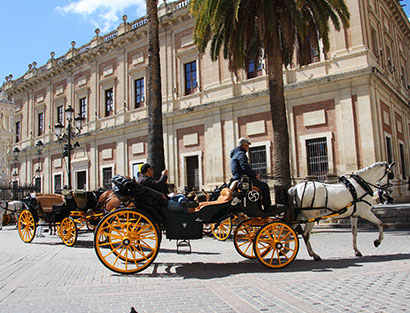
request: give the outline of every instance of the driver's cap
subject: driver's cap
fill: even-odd
[[[248,143],[246,144],[251,145],[251,142],[247,139],[243,137],[241,137],[238,141],[238,146],[240,146],[245,143]]]

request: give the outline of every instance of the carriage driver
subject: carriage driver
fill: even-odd
[[[259,180],[260,174],[255,175],[250,167],[246,153],[248,152],[251,142],[247,139],[242,137],[238,141],[237,147],[232,150],[230,155],[231,159],[231,170],[234,180],[241,180],[242,175],[246,175],[250,177],[254,186],[259,188],[261,193],[263,206],[265,210],[269,210],[271,203],[271,199],[270,195],[269,186],[265,183]]]
[[[141,166],[140,173],[139,177],[137,182],[142,185],[143,185],[160,192],[166,195],[167,193],[167,183],[166,185],[168,172],[166,169],[162,171],[161,176],[159,180],[156,180],[153,178],[154,174],[153,170],[151,166],[151,165],[146,163]]]

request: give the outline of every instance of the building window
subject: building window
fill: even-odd
[[[57,193],[61,193],[62,185],[62,175],[60,174],[56,175],[54,175],[54,192]]]
[[[402,85],[404,89],[407,89],[406,79],[405,70],[403,66],[401,66],[401,77]]]
[[[389,164],[391,164],[393,161],[392,147],[391,138],[386,136],[385,139],[386,139],[386,143],[387,159]]]
[[[107,117],[113,115],[113,88],[111,88],[106,90],[105,91],[105,102],[104,100],[105,106],[105,117]]]
[[[405,161],[404,150],[404,146],[401,142],[399,145],[400,155],[401,168],[402,178],[405,179],[406,179],[406,174]]]
[[[190,157],[186,157],[187,181],[187,187],[189,191],[195,190],[199,190],[199,157],[197,156],[188,156]]]
[[[185,74],[185,95],[193,94],[197,87],[197,78],[196,61],[195,61],[188,63],[184,64]]]
[[[135,108],[139,108],[143,106],[144,100],[144,78],[141,78],[134,81],[135,95]]]
[[[42,192],[41,191],[41,177],[36,177],[34,183],[35,191],[38,193]]]
[[[63,124],[63,106],[58,106],[57,109],[57,123]]]
[[[256,65],[254,60],[250,60],[249,63],[247,74],[247,79],[249,79],[263,75],[262,74],[262,63],[259,63],[258,67],[256,69]]]
[[[386,46],[386,51],[387,59],[388,69],[392,75],[394,68],[392,57],[391,50],[389,46]]]
[[[44,114],[43,112],[38,114],[38,136],[40,136],[44,134]]]
[[[379,56],[378,39],[377,32],[372,26],[371,28],[371,33],[372,47],[372,51],[374,55],[378,58]]]
[[[308,175],[312,175],[321,176],[326,174],[329,170],[327,140],[325,136],[320,138],[306,140],[307,161],[308,169]]]
[[[260,174],[261,177],[263,181],[266,181],[267,169],[266,147],[267,146],[261,146],[257,147],[250,147],[249,152],[251,167],[254,174]]]
[[[20,141],[21,139],[21,123],[22,122],[18,121],[16,123],[16,135],[15,139],[16,143]]]
[[[79,101],[79,113],[82,118],[86,119],[87,105],[87,99],[85,96],[84,98],[80,98]]]
[[[77,189],[80,190],[84,190],[88,189],[86,187],[87,180],[86,182],[86,171],[78,171],[80,172],[76,172],[77,184]]]
[[[109,190],[112,189],[112,181],[111,183],[112,175],[112,168],[110,167],[108,168],[103,168],[103,187],[105,190]]]

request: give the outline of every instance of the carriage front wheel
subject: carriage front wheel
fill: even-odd
[[[30,243],[34,238],[36,230],[36,223],[33,215],[29,210],[25,209],[24,209],[21,213],[18,219],[18,227],[19,235],[22,240],[27,243]]]
[[[105,216],[99,223],[95,232],[94,241],[94,248],[98,258],[107,268],[117,273],[130,274],[140,272],[149,266],[155,259],[158,253],[159,249],[160,238],[158,230],[151,217],[145,213],[137,210],[126,209],[122,209],[113,212]]]
[[[294,230],[287,224],[280,222],[272,222],[263,226],[256,235],[254,242],[254,252],[259,261],[264,265],[270,268],[282,268],[290,264],[295,258],[298,252],[299,246],[298,237]]]
[[[66,246],[72,246],[76,243],[77,237],[77,233],[78,235],[76,224],[73,219],[73,218],[69,217],[65,217],[62,221],[59,228],[59,232],[58,232],[63,242]]]

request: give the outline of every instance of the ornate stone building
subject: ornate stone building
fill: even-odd
[[[2,93],[0,88],[0,184],[2,184],[10,182],[10,165],[9,160],[6,155],[11,152],[11,148],[14,142],[13,137],[13,132],[14,110],[15,108],[12,102],[7,99],[6,95]]]
[[[299,178],[308,175],[343,174],[382,160],[396,161],[396,183],[402,182],[409,176],[410,109],[409,105],[410,49],[410,24],[397,0],[347,0],[351,15],[351,26],[347,31],[331,32],[331,49],[325,56],[321,46],[311,46],[311,64],[302,67],[290,66],[284,73],[286,102],[291,142],[291,159],[292,175]],[[48,63],[38,68],[33,63],[24,76],[4,83],[3,88],[13,99],[18,109],[14,116],[16,137],[14,144],[21,150],[20,157],[19,179],[27,183],[35,176],[45,192],[54,192],[67,182],[67,159],[62,157],[62,144],[55,139],[54,126],[57,122],[65,123],[64,110],[70,105],[86,119],[81,136],[76,138],[81,146],[73,151],[73,188],[95,189],[100,186],[109,187],[111,175],[118,173],[135,176],[141,163],[147,159],[147,114],[146,99],[147,57],[146,22],[145,17],[129,23],[125,19],[117,29],[105,35],[96,34],[88,44],[77,48],[74,41],[68,53],[56,59],[53,52]],[[236,78],[229,70],[225,61],[212,62],[208,54],[199,55],[192,39],[194,19],[189,15],[188,0],[160,6],[160,41],[165,153],[171,182],[181,189],[185,186],[209,189],[230,179],[229,153],[240,136],[249,137],[253,144],[250,154],[254,169],[270,175],[272,170],[272,135],[266,77],[264,65],[256,69],[253,63]],[[407,185],[395,188],[396,199],[410,200]],[[37,158],[35,144],[40,139],[44,144],[42,158]]]

